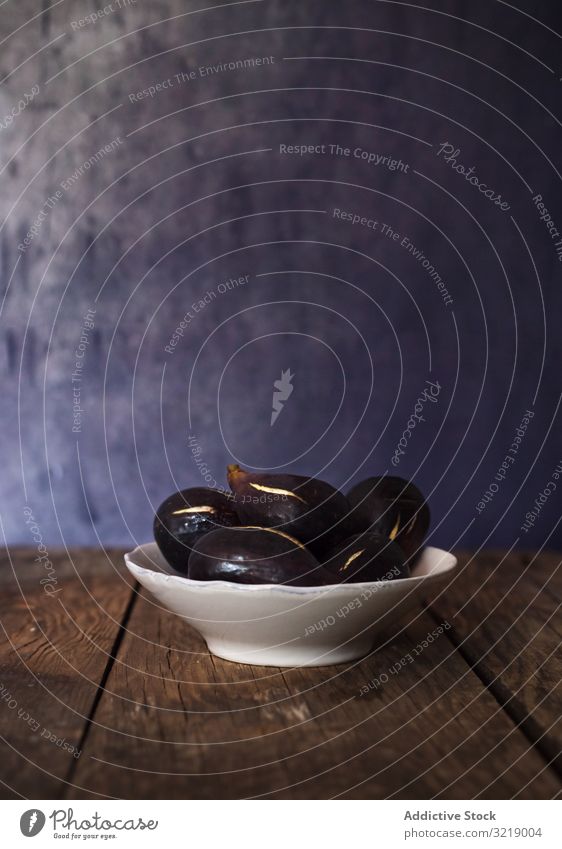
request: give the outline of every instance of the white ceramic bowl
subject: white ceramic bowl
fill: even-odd
[[[371,650],[375,635],[433,594],[451,580],[457,561],[451,553],[432,547],[425,548],[410,578],[373,582],[338,584],[321,587],[292,587],[280,585],[245,585],[222,581],[193,581],[174,573],[155,543],[148,543],[125,555],[125,562],[130,572],[162,605],[183,618],[203,636],[211,653],[228,660],[259,665],[287,667],[337,664],[360,658]]]

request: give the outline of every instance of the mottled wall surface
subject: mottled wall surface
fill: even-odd
[[[150,538],[153,507],[175,487],[223,480],[229,458],[254,467],[294,469],[326,478],[343,489],[369,473],[391,471],[414,479],[428,494],[435,521],[433,540],[444,546],[508,545],[561,547],[560,500],[555,469],[562,460],[560,433],[560,318],[562,271],[555,230],[562,233],[560,4],[488,0],[414,3],[261,0],[216,6],[173,0],[101,3],[12,1],[0,7],[0,165],[2,172],[0,253],[2,377],[2,527],[8,542],[31,542],[24,508],[27,503],[47,544],[110,544]],[[272,427],[273,383],[290,369],[293,391]]]

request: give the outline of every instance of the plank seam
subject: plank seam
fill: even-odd
[[[529,714],[524,706],[520,701],[502,681],[487,668],[486,664],[476,658],[464,642],[458,636],[454,626],[445,633],[452,644],[483,685],[531,744],[545,760],[549,769],[553,771],[558,778],[562,778],[562,756],[558,747],[545,736],[545,732],[534,718]],[[431,606],[427,605],[426,610],[435,622],[440,624],[442,620]]]
[[[116,659],[127,631],[127,626],[130,619],[140,591],[140,584],[135,582],[112,646],[101,678],[99,683],[79,741],[77,745],[78,751],[83,752],[99,706]],[[78,760],[74,759],[69,768],[66,775],[62,780],[60,799],[66,799],[68,790],[73,784],[74,776],[78,767]]]

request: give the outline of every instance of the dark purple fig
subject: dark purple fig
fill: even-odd
[[[234,509],[232,496],[228,493],[201,487],[197,487],[179,491],[168,497],[159,507],[154,518],[154,537],[160,550],[170,565],[183,575],[187,574],[189,555],[194,545],[201,536],[219,527],[239,525],[238,517]]]
[[[329,484],[321,480],[290,474],[256,473],[245,471],[237,465],[229,465],[228,470],[228,481],[235,498],[235,508],[242,524],[254,525],[278,529],[287,533],[306,545],[319,558],[350,533],[348,522],[349,505],[345,496]]]
[[[421,551],[430,523],[430,513],[429,508],[420,490],[412,483],[395,476],[370,477],[352,488],[347,496],[351,509],[352,520],[358,529],[375,531],[391,540],[395,540],[402,548],[408,559],[415,558]]]
[[[404,552],[398,544],[379,534],[370,532],[357,534],[346,540],[334,551],[329,559],[323,564],[327,571],[333,573],[338,582],[368,582],[410,577],[410,571],[405,559]]]
[[[335,582],[333,576],[321,567],[312,554],[299,541],[284,533],[274,529],[255,527],[231,527],[212,531],[198,540],[189,558],[188,578],[195,580],[220,580],[248,584],[283,584],[312,586]]]

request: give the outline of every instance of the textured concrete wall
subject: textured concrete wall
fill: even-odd
[[[558,491],[549,487],[560,456],[560,262],[537,193],[561,232],[559,15],[556,2],[515,6],[491,1],[437,3],[435,11],[401,3],[267,0],[216,6],[172,0],[102,3],[11,1],[0,8],[0,165],[2,172],[0,253],[2,376],[2,524],[9,542],[30,542],[23,508],[28,503],[47,543],[114,543],[149,538],[153,507],[174,487],[201,483],[203,475],[224,485],[224,467],[231,457],[258,468],[287,467],[326,478],[342,488],[370,473],[391,470],[414,479],[430,495],[437,543],[560,546]],[[271,427],[273,384],[289,368],[293,393]],[[515,450],[509,452],[527,410],[533,413]],[[294,153],[286,145],[314,145],[313,153]],[[528,531],[522,530],[526,512],[536,509]],[[354,224],[334,209],[367,219]],[[427,380],[440,387],[430,401]]]

